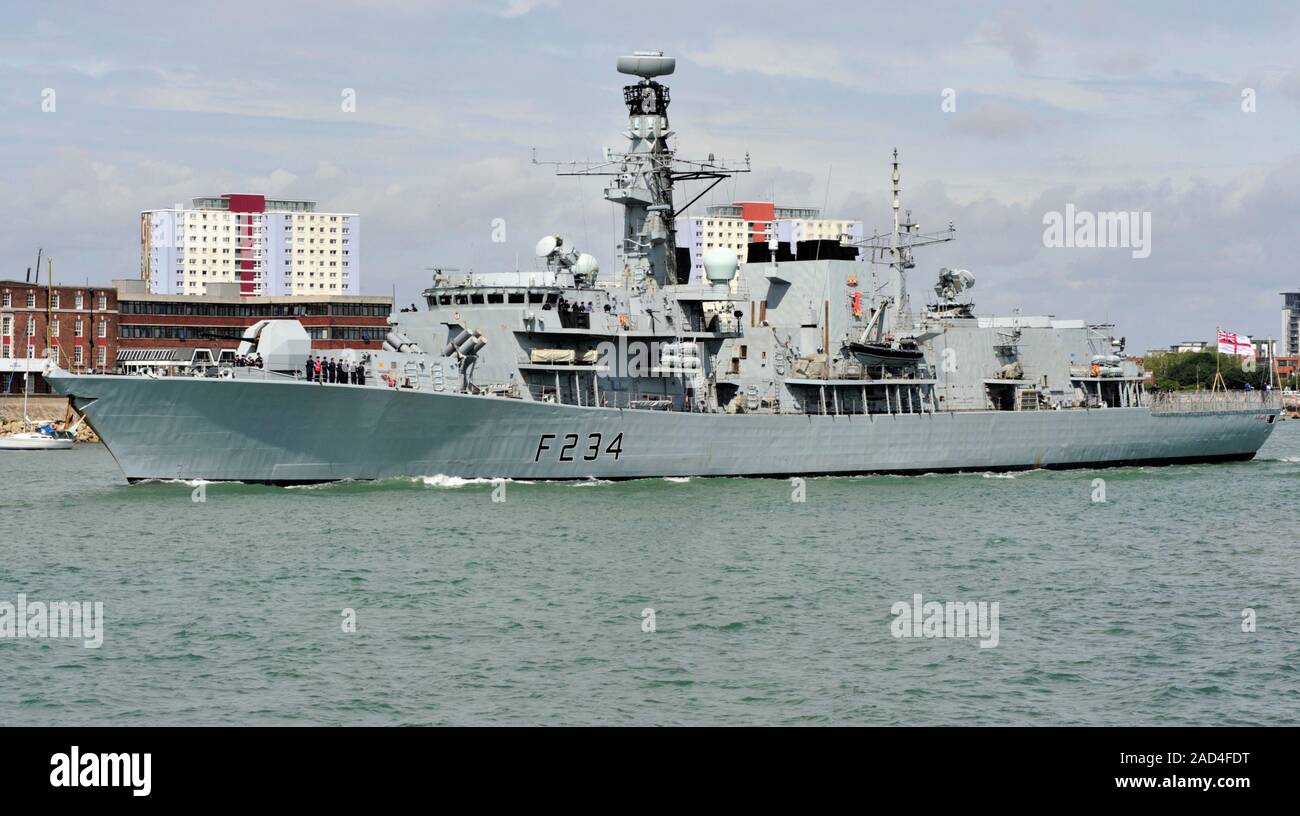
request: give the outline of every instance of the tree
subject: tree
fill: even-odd
[[[1261,365],[1254,371],[1243,370],[1241,358],[1226,354],[1217,354],[1213,351],[1162,354],[1147,360],[1146,364],[1152,370],[1155,387],[1159,390],[1175,390],[1206,389],[1212,386],[1217,368],[1228,388],[1239,390],[1245,388],[1247,384],[1256,389],[1263,388],[1269,381],[1268,365]]]

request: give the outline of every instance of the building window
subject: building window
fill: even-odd
[[[60,362],[60,348],[56,345],[50,349],[50,359],[55,366],[58,366]]]
[[[57,338],[60,334],[60,320],[56,318],[51,321],[50,328],[51,336]]]
[[[27,319],[27,330],[26,334],[28,338],[35,337],[36,333],[35,318],[30,316]]]
[[[97,336],[102,339],[107,337],[107,322],[101,319],[98,324],[97,329]]]
[[[58,292],[51,293],[51,309],[60,309],[60,296]]]
[[[103,369],[106,365],[106,347],[102,346],[98,346],[96,353],[96,367]]]
[[[35,308],[36,300],[34,291],[28,291],[26,294],[26,304],[27,308]]]
[[[11,307],[12,303],[12,297],[10,292],[4,292],[2,298],[2,306],[7,308]]]
[[[98,296],[98,309],[102,311],[106,309],[106,294],[100,293]]]
[[[83,366],[84,362],[84,353],[83,346],[77,344],[74,348],[74,364],[77,368]]]
[[[75,306],[76,310],[82,310],[84,307],[84,303],[83,296],[79,291],[75,297]]]
[[[74,333],[76,337],[84,337],[84,326],[82,318],[77,318],[74,322]]]

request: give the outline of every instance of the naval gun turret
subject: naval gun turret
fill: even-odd
[[[284,373],[295,373],[301,370],[311,355],[311,339],[306,329],[297,320],[265,319],[254,323],[244,331],[237,349],[238,356],[260,359],[266,370]]]

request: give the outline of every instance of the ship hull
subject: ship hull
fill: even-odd
[[[53,373],[48,380],[57,391],[71,396],[130,480],[187,479],[295,484],[338,480],[443,475],[466,478],[561,479],[618,479],[669,476],[775,476],[1018,470],[1250,459],[1270,435],[1277,411],[1153,415],[1147,408],[1045,411],[975,411],[885,415],[690,414],[561,405],[493,397],[274,380],[134,377]]]

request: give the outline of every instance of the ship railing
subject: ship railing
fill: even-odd
[[[590,400],[593,395],[589,392],[583,394],[582,407],[601,407],[639,410],[690,411],[697,406],[690,405],[681,395],[609,389],[599,391],[599,404],[593,404]],[[574,405],[573,401],[564,399],[565,396],[572,397],[572,391],[565,389],[559,392],[552,386],[534,386],[529,389],[533,399],[540,402]]]
[[[240,377],[268,380],[290,380],[305,379],[305,373],[299,369],[292,372],[273,371],[260,368],[243,368],[238,370]]]
[[[206,365],[198,365],[182,368],[176,376],[186,376],[198,378],[277,380],[286,380],[305,379],[304,371],[298,370],[287,372],[274,371],[252,366],[236,366],[225,363]]]
[[[1152,415],[1162,415],[1192,413],[1217,413],[1244,412],[1281,409],[1282,395],[1272,390],[1232,391],[1199,391],[1160,392],[1150,395],[1148,402]]]

